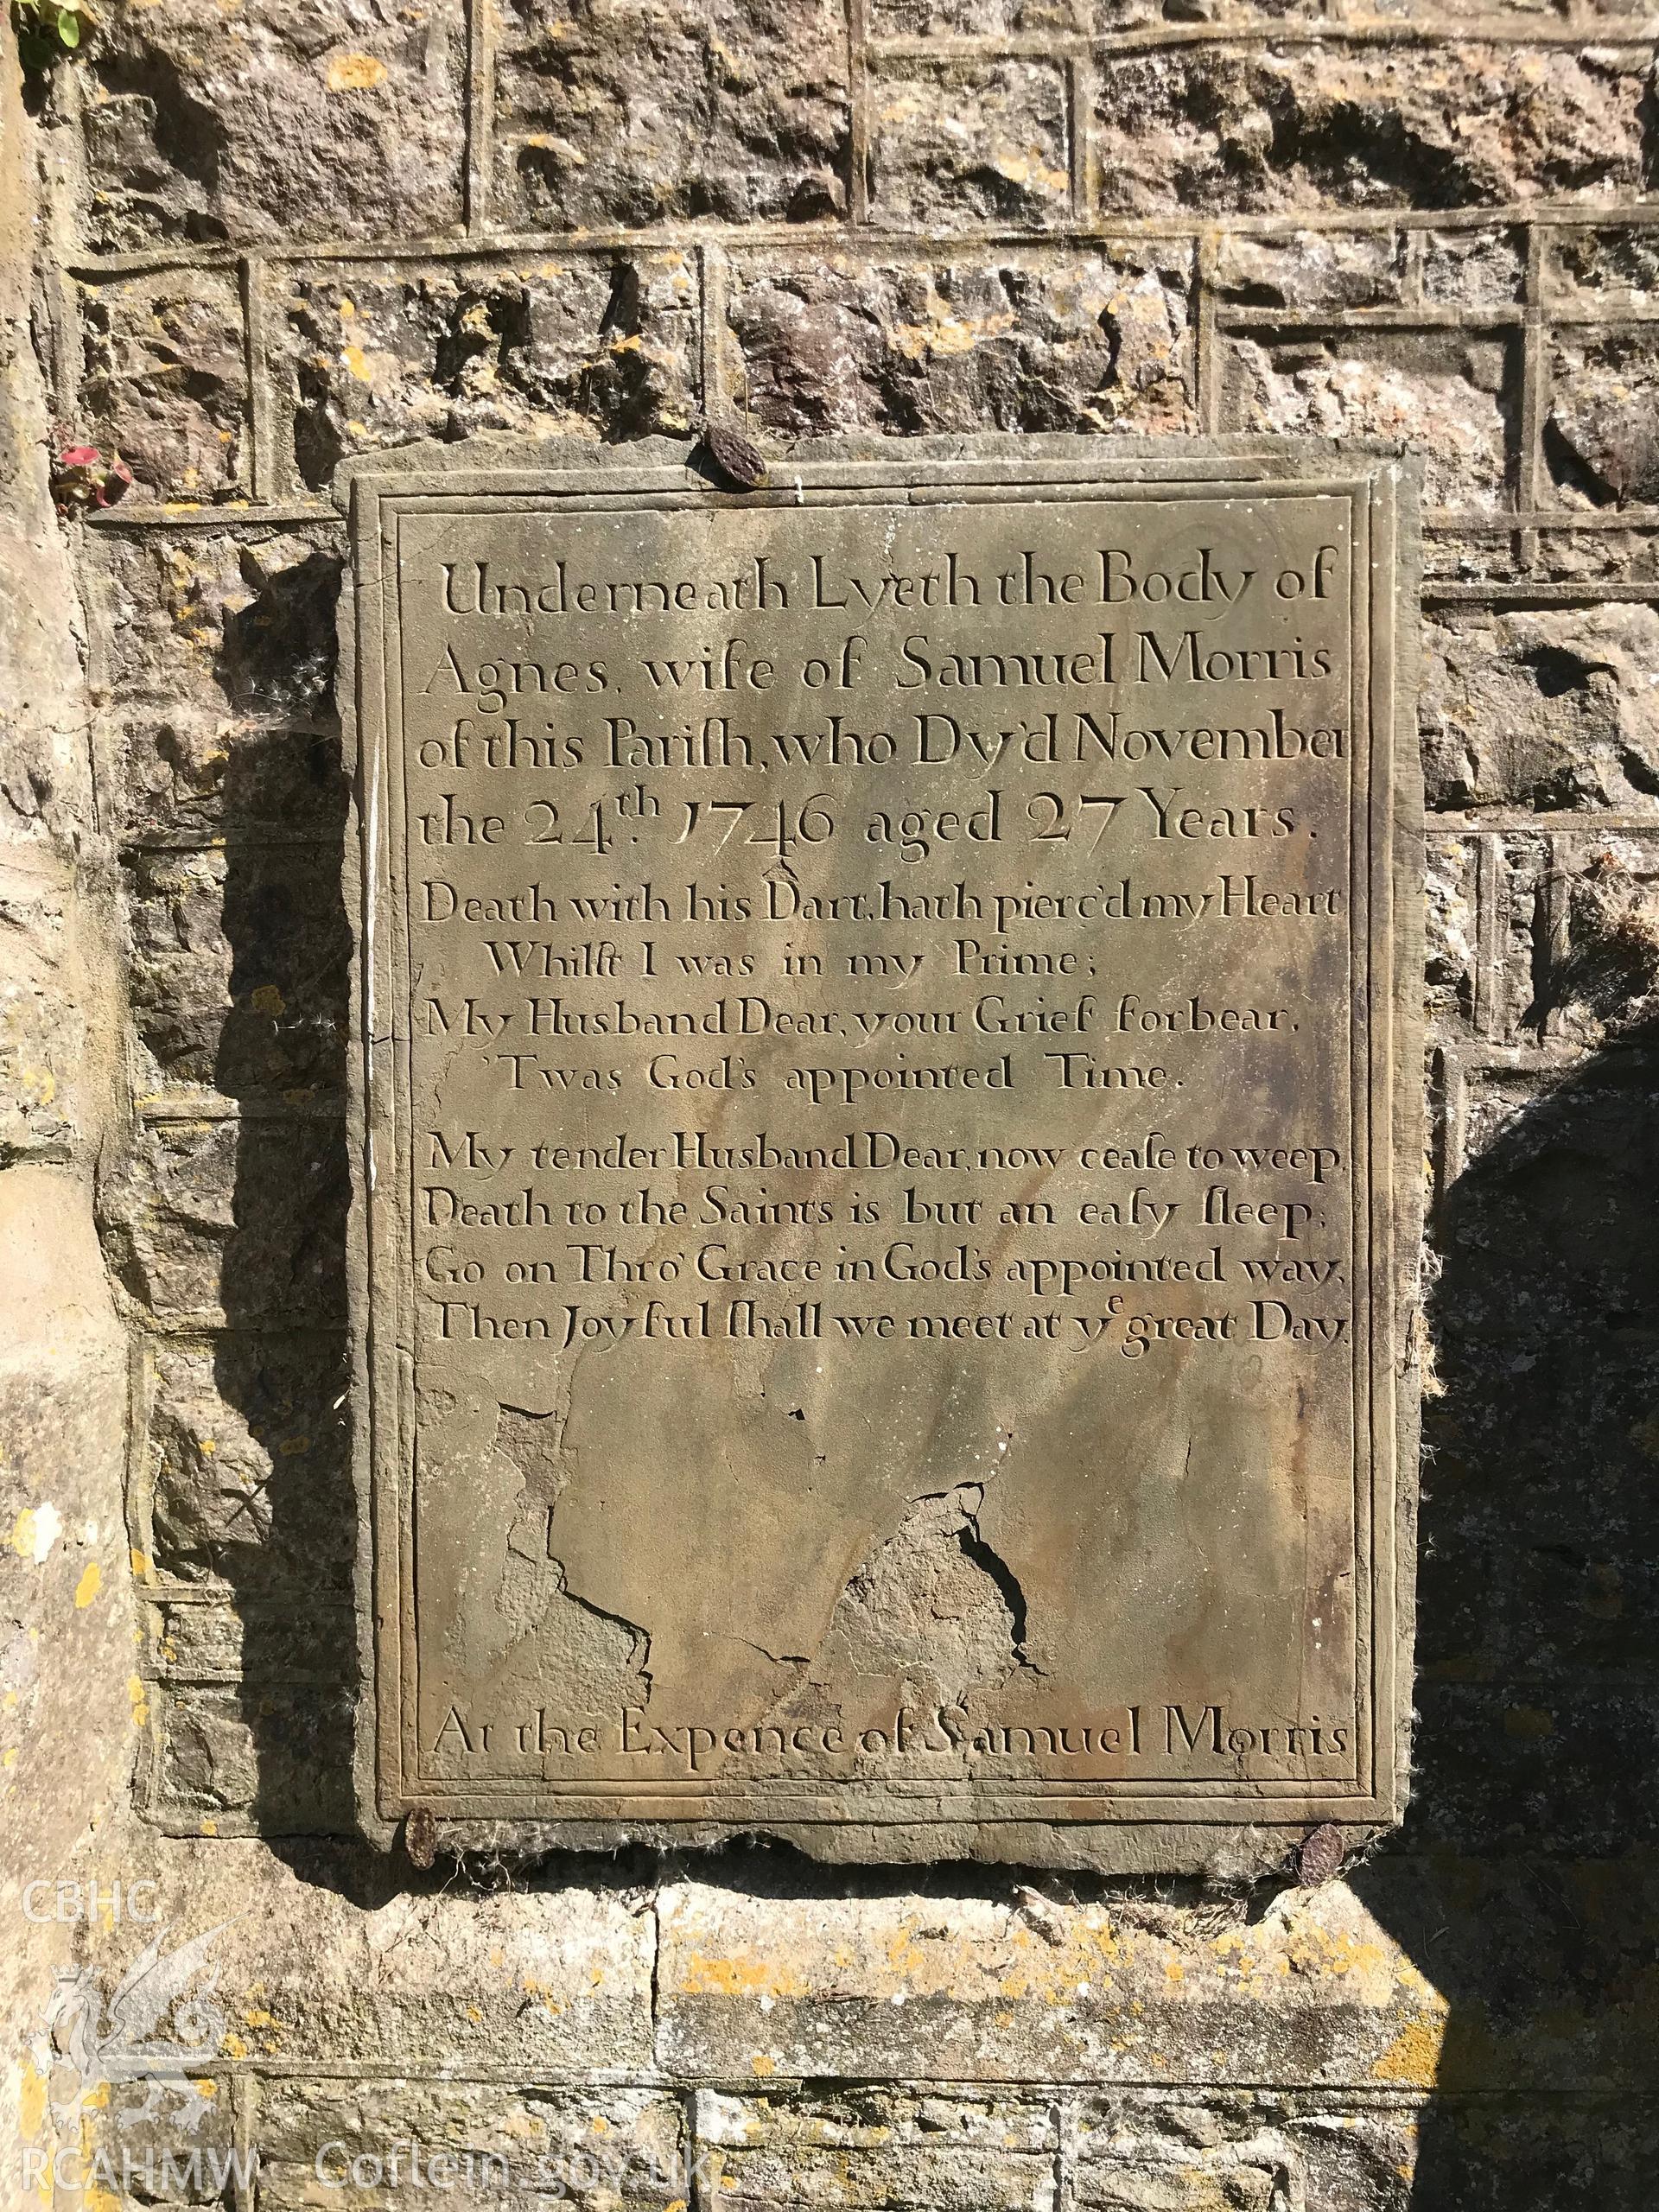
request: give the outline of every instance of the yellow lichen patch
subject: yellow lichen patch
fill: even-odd
[[[892,1971],[898,1975],[912,1974],[927,1965],[926,1955],[919,1948],[908,1929],[900,1928],[888,1936],[886,1946],[887,1962]]]
[[[1419,2019],[1404,2027],[1370,2069],[1373,2079],[1398,2085],[1432,2088],[1435,2084],[1445,2034],[1445,2020]]]
[[[146,1688],[141,1678],[135,1674],[130,1676],[128,1686],[132,1723],[137,1727],[142,1728],[147,1725],[149,1714]]]
[[[96,1598],[101,1586],[103,1571],[98,1562],[92,1561],[86,1565],[78,1581],[74,1593],[74,1605],[78,1610],[86,1610]]]
[[[149,1578],[153,1572],[153,1563],[149,1555],[139,1548],[134,1547],[130,1549],[130,1561],[131,1571],[136,1577],[142,1579]]]
[[[22,2063],[18,2110],[21,2132],[27,2139],[39,2136],[45,2120],[48,2089],[47,2080],[26,2056]]]
[[[1504,1733],[1509,1737],[1523,1740],[1538,1740],[1552,1735],[1555,1727],[1553,1715],[1541,1708],[1521,1706],[1507,1708],[1503,1717]]]
[[[931,356],[962,355],[1014,327],[1016,318],[1011,311],[977,318],[963,318],[930,286],[925,306],[926,321],[900,324],[891,334],[894,349],[909,359],[921,361]]]
[[[239,2060],[247,2056],[250,2047],[246,2042],[233,2031],[226,2029],[221,2038],[221,2050],[224,2055],[234,2060]]]
[[[1605,1619],[1618,1618],[1624,1611],[1624,1597],[1620,1569],[1615,1561],[1589,1562],[1586,1577],[1587,1586],[1584,1599],[1585,1610],[1595,1618]]]
[[[274,1018],[281,1016],[285,1011],[285,1000],[280,989],[275,984],[264,984],[255,989],[251,995],[251,1005],[254,1011]]]
[[[342,350],[342,358],[352,376],[360,382],[366,384],[372,383],[373,373],[367,357],[362,348],[354,343],[348,343]]]
[[[994,167],[1012,182],[1033,186],[1040,190],[1064,194],[1070,190],[1070,179],[1066,172],[1045,166],[1039,154],[1029,156],[1009,155],[994,162]]]
[[[776,2071],[776,2062],[769,2054],[756,2052],[752,2054],[750,2062],[752,2071],[755,2075],[764,2077],[772,2075]]]
[[[335,92],[373,88],[383,83],[388,73],[385,63],[377,57],[364,53],[350,52],[336,56],[328,66],[326,79],[329,90]]]
[[[718,1994],[728,1996],[791,1995],[801,1993],[798,1978],[772,1961],[748,1956],[709,1956],[695,1950],[689,1955],[681,1980],[681,1988],[687,1994]]]

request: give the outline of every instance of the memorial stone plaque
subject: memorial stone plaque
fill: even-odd
[[[1412,490],[1398,459],[1320,447],[1041,441],[831,450],[747,493],[715,489],[676,457],[364,472],[353,486],[354,616],[345,623],[361,810],[359,1174],[353,1268],[374,1690],[359,1770],[365,1823],[384,1841],[412,1811],[455,1841],[577,1842],[771,1831],[830,1857],[987,1856],[1122,1868],[1203,1865],[1236,1832],[1382,1823],[1399,1810],[1405,1268],[1418,1178],[1414,779],[1400,643],[1414,597]]]

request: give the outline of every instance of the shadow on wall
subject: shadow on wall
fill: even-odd
[[[349,1833],[355,1656],[352,1581],[354,1521],[350,1464],[345,1261],[349,1181],[344,1123],[352,933],[340,886],[348,804],[333,700],[338,557],[320,550],[264,575],[250,603],[226,620],[219,675],[235,703],[259,714],[283,712],[286,727],[244,728],[229,747],[223,800],[229,825],[223,912],[232,1010],[222,1033],[213,1080],[242,1106],[222,1293],[229,1328],[216,1342],[216,1387],[245,1423],[265,1479],[213,1562],[233,1588],[243,1637],[239,1714],[251,1743],[251,1767],[238,1777],[251,1825],[267,1837]]]
[[[1407,1828],[1353,1878],[1364,1904],[1452,2005],[1435,2101],[1424,2123],[1413,2212],[1647,2212],[1653,2200],[1659,1763],[1654,1611],[1659,1545],[1659,1037],[1652,1027],[1592,1056],[1543,1092],[1471,1094],[1472,1162],[1450,1191],[1435,1224],[1440,1270],[1428,1297],[1442,1391],[1426,1408],[1415,1795]],[[348,1177],[341,1109],[347,1066],[349,926],[339,885],[346,817],[335,731],[321,721],[239,739],[228,771],[227,819],[258,821],[270,834],[229,845],[225,902],[235,1007],[214,1069],[219,1087],[243,1102],[224,1299],[232,1325],[216,1351],[217,1381],[272,1468],[243,1541],[223,1541],[212,1562],[233,1586],[245,1634],[238,1716],[252,1738],[251,1821],[302,1874],[368,1904],[430,1878],[350,1840],[353,1645],[344,1271]],[[783,1851],[743,1847],[697,1862],[707,1880],[804,1899],[916,1893],[1009,1898],[1015,1877],[994,1869],[824,1870]],[[338,565],[319,554],[262,589],[226,652],[288,656],[327,650]],[[650,1881],[658,1862],[634,1854],[601,1862],[563,1859],[518,1878],[530,1887]],[[1077,1885],[1093,1897],[1146,1885]],[[1161,1885],[1164,1908],[1192,1900]]]
[[[1432,2105],[1423,2120],[1412,2212],[1636,2212],[1654,2203],[1656,1965],[1659,1961],[1659,1751],[1655,1597],[1659,1576],[1659,1035],[1652,1026],[1592,1056],[1541,1091],[1505,1075],[1469,1086],[1470,1160],[1431,1224],[1439,1272],[1427,1295],[1440,1390],[1425,1404],[1413,1802],[1405,1827],[1353,1880],[1364,1903],[1451,2006]]]

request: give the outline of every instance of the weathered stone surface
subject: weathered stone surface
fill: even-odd
[[[1486,309],[1508,306],[1519,299],[1524,282],[1524,248],[1512,228],[1450,231],[1306,229],[1283,235],[1224,232],[1217,247],[1214,279],[1219,298],[1246,308],[1287,308],[1303,315],[1329,308],[1334,322],[1345,309],[1403,305],[1413,295],[1414,270],[1424,304]]]
[[[0,853],[0,926],[6,933],[8,957],[0,972],[0,1162],[67,1163],[97,1125],[102,1103],[99,1069],[89,1065],[89,1010],[86,1006],[88,931],[72,874],[25,848]]]
[[[1561,944],[1554,961],[1548,987],[1551,1002],[1586,1046],[1599,1046],[1622,1035],[1643,1033],[1659,1014],[1659,851],[1653,839],[1613,836],[1598,843],[1571,878]]]
[[[981,225],[1040,227],[1062,221],[1071,200],[1065,82],[1058,67],[1042,60],[1008,60],[934,68],[923,65],[886,71],[871,83],[869,175],[872,219],[888,228],[961,228]]]
[[[1633,200],[1646,189],[1648,174],[1639,119],[1649,58],[1641,49],[1565,51],[1471,44],[1347,48],[1332,43],[1109,56],[1100,75],[1102,205],[1107,211],[1146,213],[1195,206],[1209,210],[1284,211],[1363,207],[1456,207],[1567,194],[1611,194]]]
[[[1617,527],[1581,531],[1551,530],[1540,534],[1540,552],[1535,566],[1547,580],[1577,584],[1586,599],[1593,597],[1597,583],[1646,588],[1659,581],[1659,535],[1651,528],[1637,524],[1626,529]]]
[[[286,531],[250,524],[245,532],[226,530],[163,537],[111,530],[99,547],[111,690],[118,706],[158,733],[151,741],[164,751],[168,728],[191,780],[211,776],[211,748],[200,771],[194,767],[207,731],[228,721],[320,732],[337,728],[333,693],[335,658],[334,620],[340,563],[328,532]],[[227,748],[225,779],[254,779],[258,747]]]
[[[1600,609],[1480,613],[1440,624],[1431,632],[1420,706],[1427,802],[1431,808],[1521,807],[1535,810],[1605,808],[1659,814],[1659,707],[1650,677],[1659,639],[1659,617],[1651,607],[1631,606]]]
[[[510,228],[638,226],[671,219],[806,221],[845,212],[849,142],[844,17],[835,0],[799,0],[782,10],[759,0],[579,0],[569,8],[530,0],[505,13],[496,69],[496,166],[499,216]]]
[[[746,402],[756,424],[796,437],[857,427],[899,434],[981,428],[1159,431],[1189,427],[1192,416],[1189,255],[1179,250],[1124,247],[1039,264],[978,262],[967,257],[930,264],[846,258],[752,268],[734,288],[728,317],[741,355]]]
[[[992,2212],[1024,2212],[1052,2203],[1056,2146],[1053,2113],[1042,2104],[1014,2098],[942,2092],[922,2097],[877,2088],[817,2095],[716,2094],[699,2100],[698,2141],[708,2152],[705,2168],[721,2203],[747,2212],[793,2202],[849,2208],[904,2206],[918,2212],[955,2212],[969,2205]]]
[[[156,1877],[168,1904],[167,1948],[217,1929],[208,1950],[222,2015],[220,2064],[298,2066],[301,2081],[270,2090],[273,2154],[303,2149],[308,2127],[333,2109],[349,2113],[352,2086],[326,2080],[340,2066],[498,2072],[502,2051],[527,2082],[605,2070],[635,2075],[650,2067],[652,1919],[625,1896],[602,1887],[476,1887],[432,1894],[408,1880],[365,1883],[348,1849],[314,1849],[296,1865],[258,1842],[222,1839],[214,1846],[154,1838],[140,1866]],[[615,2096],[550,2100],[550,2120],[562,2107],[579,2138],[588,2113],[651,2114],[656,2100]],[[124,1924],[110,1932],[99,1967],[111,1988],[155,1930]],[[454,2114],[466,2093],[435,2082],[406,2093],[435,2115]]]
[[[347,1521],[349,1427],[343,1403],[350,1378],[343,1339],[316,1331],[290,1337],[261,1332],[219,1338],[163,1340],[156,1348],[149,1440],[154,1567],[170,1579],[219,1578],[238,1591],[345,1592],[353,1545]]]
[[[94,1176],[116,1123],[122,1018],[108,829],[100,816],[80,599],[68,543],[54,518],[48,458],[55,443],[39,335],[36,251],[48,219],[38,196],[38,143],[26,119],[9,22],[0,28],[0,2015],[8,2023],[8,2062],[0,2073],[1,2195],[49,2195],[21,2164],[75,2138],[52,2107],[62,2083],[45,2025],[46,2010],[75,1967],[82,1932],[50,1912],[26,1912],[30,1879],[110,1878],[123,1853],[138,1713],[122,1497],[125,1344],[97,1244]]]
[[[1636,330],[1612,336],[1560,338],[1554,348],[1550,404],[1544,435],[1544,454],[1559,495],[1574,505],[1652,504],[1659,499],[1659,433],[1655,430],[1655,404],[1659,397],[1659,347],[1651,331]]]
[[[245,1541],[235,1567],[254,1558],[256,1573],[232,1575],[235,1592],[171,1592],[145,1607],[151,1618],[147,1658],[158,1681],[180,1685],[235,1684],[254,1672],[268,1688],[313,1684],[333,1693],[337,1710],[352,1684],[350,1592],[338,1581],[326,1602],[320,1589],[308,1605],[303,1592],[291,1593],[277,1586],[261,1592],[257,1570],[264,1561]]]
[[[1475,863],[1470,842],[1462,838],[1430,836],[1427,845],[1426,865],[1427,918],[1426,1007],[1432,1020],[1467,1020],[1473,1013],[1478,959]]]
[[[110,1196],[113,1262],[133,1294],[164,1314],[222,1310],[232,1318],[295,1323],[338,1319],[340,1310],[346,1166],[342,1135],[336,1128],[300,1121],[221,1119],[153,1122],[137,1134],[126,1189]]]
[[[101,444],[116,448],[134,473],[133,498],[207,503],[238,495],[249,488],[245,435],[247,391],[242,308],[233,272],[189,270],[87,290],[84,308],[86,430]]]
[[[1217,251],[1214,283],[1220,298],[1244,308],[1344,308],[1398,304],[1405,296],[1408,253],[1405,236],[1390,229],[1353,232],[1304,230],[1281,236],[1224,232]]]
[[[1155,2137],[1141,2142],[1096,2141],[1087,2147],[1079,2161],[1076,2202],[1103,2212],[1198,2212],[1201,2207],[1221,2205],[1239,2212],[1273,2212],[1301,2174],[1291,2154],[1259,2144],[1202,2144]]]
[[[313,490],[327,488],[342,456],[426,438],[458,440],[480,431],[590,435],[617,439],[688,429],[695,415],[696,270],[683,250],[612,257],[576,255],[514,265],[454,262],[410,273],[358,263],[293,275],[286,289],[292,464],[297,480]]]
[[[423,0],[393,13],[364,0],[253,0],[229,15],[210,0],[168,0],[164,7],[121,0],[101,10],[85,90],[89,198],[84,218],[89,245],[114,251],[157,241],[241,243],[384,234],[390,228],[428,237],[458,226],[461,213],[464,29],[461,0]]]
[[[1564,299],[1587,299],[1596,308],[1643,308],[1659,289],[1659,231],[1645,225],[1592,224],[1555,231],[1547,245],[1551,283]]]
[[[1101,16],[1093,0],[871,0],[871,26],[879,36],[917,36],[932,34],[994,38],[997,36],[1086,33],[1097,22],[1116,23],[1120,18],[1118,8],[1109,0],[1109,16]],[[1122,0],[1122,21],[1150,10]]]
[[[1289,434],[1406,438],[1424,454],[1426,503],[1482,512],[1508,504],[1517,356],[1501,337],[1368,331],[1330,338],[1311,334],[1234,337],[1229,373],[1230,420],[1237,428]]]
[[[1478,309],[1502,308],[1519,301],[1524,290],[1526,250],[1522,235],[1511,228],[1428,232],[1423,236],[1421,252],[1422,295],[1426,302],[1436,308],[1450,306]]]
[[[349,934],[341,905],[325,890],[333,872],[327,852],[251,852],[238,847],[215,852],[143,852],[130,863],[131,982],[134,1018],[143,1057],[137,1073],[143,1091],[170,1082],[215,1089],[237,1096],[280,1092],[290,1105],[342,1089]]]
[[[1649,1574],[1653,1440],[1648,1423],[1652,1353],[1642,1331],[1612,1318],[1640,1311],[1652,1269],[1651,1211],[1637,1194],[1643,1117],[1651,1111],[1657,1081],[1650,1054],[1623,1047],[1588,1059],[1580,1073],[1494,1068],[1468,1081],[1464,1114],[1468,1163],[1444,1206],[1441,1273],[1432,1301],[1444,1396],[1430,1402],[1426,1427],[1437,1471],[1436,1528],[1445,1550],[1426,1563],[1423,1618],[1437,1624],[1420,1649],[1433,1688],[1426,1691],[1424,1742],[1435,1785],[1421,1820],[1440,1836],[1459,1833],[1480,1852],[1618,1857],[1646,1847],[1651,1824],[1652,1745],[1641,1690],[1631,1695],[1625,1616]],[[1483,1554],[1503,1563],[1478,1592],[1463,1587],[1457,1562]],[[1554,1435],[1571,1433],[1583,1484],[1562,1482]],[[1558,953],[1545,939],[1544,990],[1559,957],[1572,957],[1571,931]]]
[[[136,714],[124,729],[123,762],[125,834],[149,849],[162,843],[174,847],[227,835],[323,837],[343,830],[347,799],[337,732],[268,728],[252,721],[223,719],[187,704],[169,716]]]
[[[1076,1907],[1007,1892],[1001,1897],[834,1897],[819,1890],[807,1916],[796,1898],[684,1883],[664,1893],[658,1978],[660,2049],[670,2065],[720,2079],[878,2073],[924,2079],[1016,2082],[1052,2074],[1076,2081],[1177,2082],[1239,2077],[1261,2084],[1364,2079],[1404,2037],[1439,2045],[1444,2001],[1389,1942],[1357,1898],[1343,1886],[1281,1895],[1256,1921],[1218,1905],[1211,1919],[1137,1898]],[[1287,1987],[1297,1992],[1293,2024],[1281,2001]]]

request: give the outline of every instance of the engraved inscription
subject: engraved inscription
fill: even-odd
[[[359,504],[359,558],[375,599],[359,637],[367,868],[371,1302],[382,1601],[379,1806],[557,1821],[885,1822],[1303,1816],[1385,1803],[1394,1785],[1376,1675],[1378,1372],[1394,1330],[1375,1195],[1390,1174],[1395,985],[1382,927],[1391,834],[1388,472],[1190,483],[1095,483],[1067,482],[805,480],[744,498],[688,495],[679,477],[626,498],[528,479],[492,496],[383,479]]]

